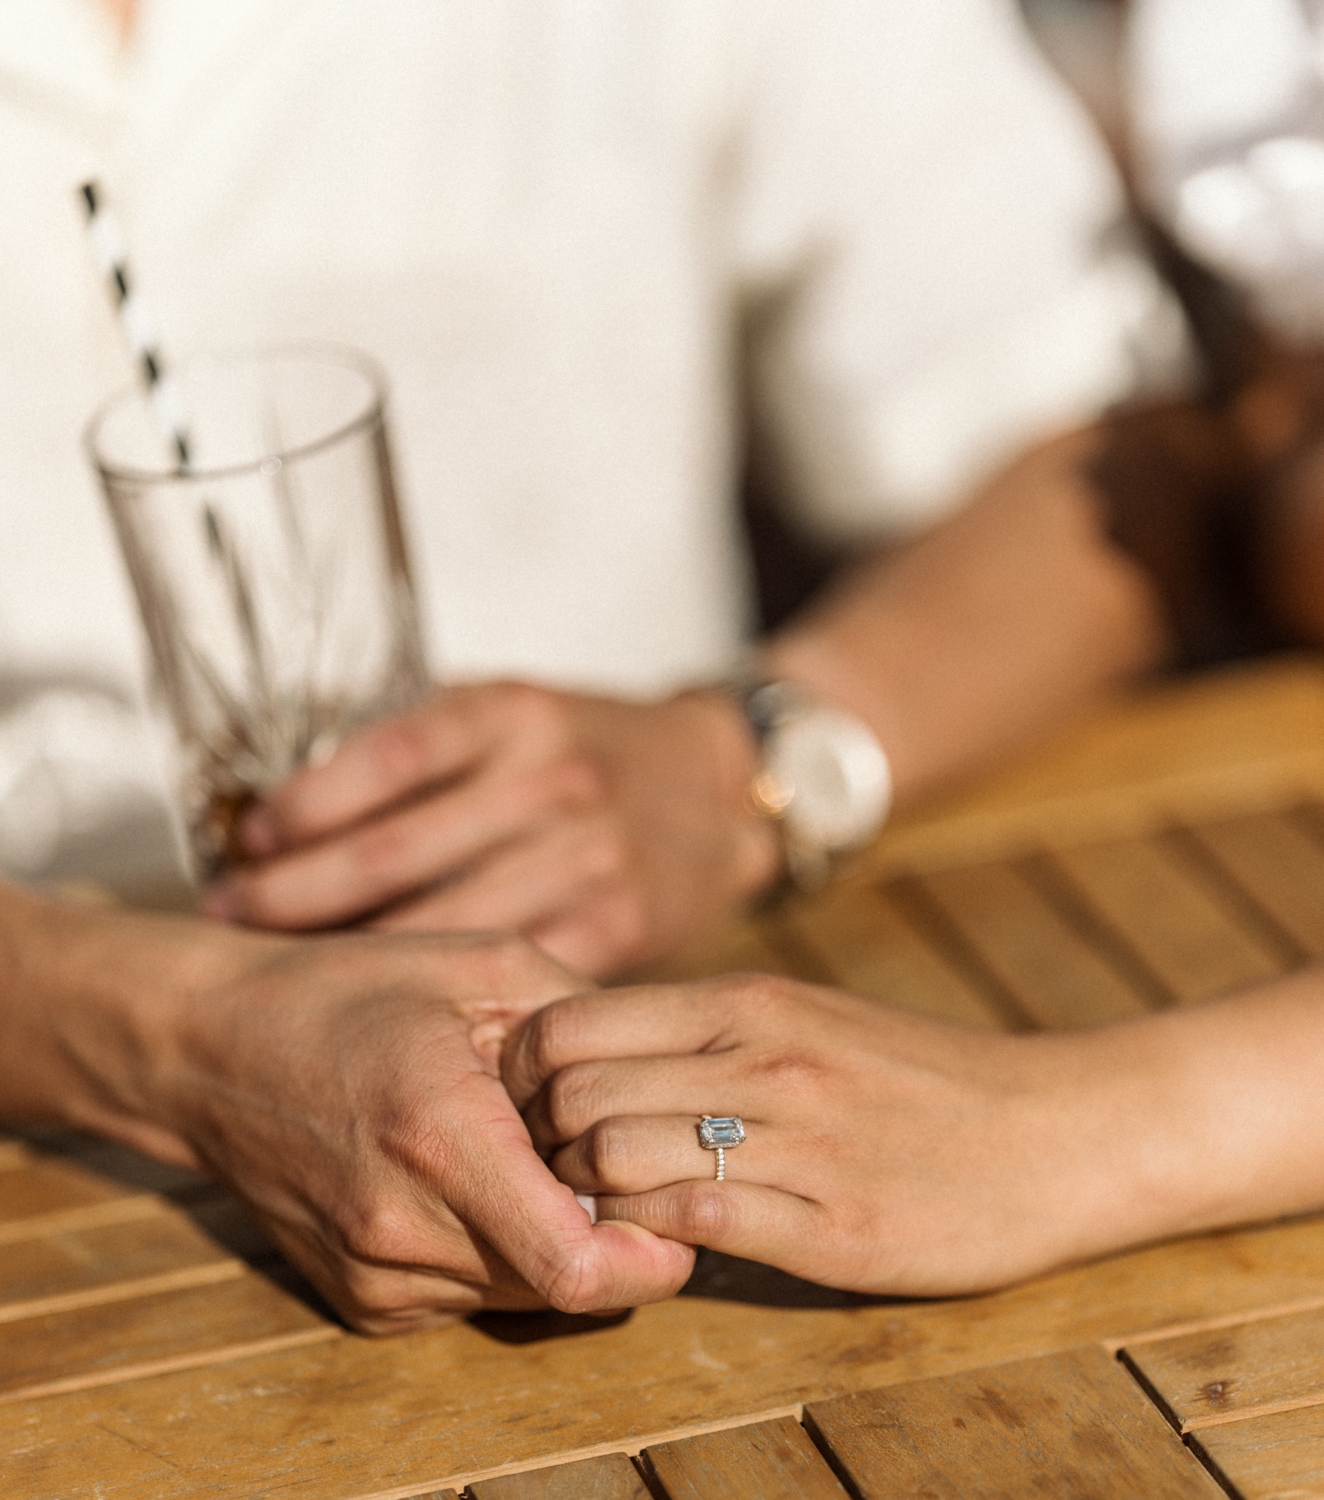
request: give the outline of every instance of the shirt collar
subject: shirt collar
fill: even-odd
[[[5,0],[0,5],[0,90],[37,110],[62,114],[92,127],[102,127],[116,106],[125,53],[110,16],[93,0]]]
[[[105,7],[94,0],[0,0],[0,90],[37,110],[65,115],[99,131],[127,105],[136,112],[139,105],[160,121],[192,107],[242,69],[311,0],[140,0],[134,35],[125,45]]]

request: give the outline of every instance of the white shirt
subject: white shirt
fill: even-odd
[[[114,199],[168,350],[303,335],[361,344],[390,372],[394,442],[433,664],[440,675],[511,673],[616,691],[656,692],[724,669],[749,625],[748,581],[732,503],[742,401],[772,435],[791,503],[810,526],[835,541],[903,533],[942,513],[1020,446],[1130,391],[1180,342],[1171,313],[1145,269],[1106,238],[1120,206],[1115,181],[1087,127],[1022,32],[1008,0],[388,0],[144,0],[133,47],[123,52],[95,0],[0,0],[0,716],[0,867],[31,877],[89,867],[100,877],[161,860],[160,844],[120,837],[162,805],[162,772],[139,750],[143,668],[134,610],[78,437],[90,409],[129,373],[83,238],[74,187],[95,173]],[[737,382],[741,329],[749,330],[747,388]]]

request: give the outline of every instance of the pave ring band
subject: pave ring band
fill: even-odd
[[[716,1152],[715,1181],[722,1181],[725,1177],[725,1151],[736,1147],[745,1141],[746,1135],[742,1119],[738,1116],[718,1116],[702,1115],[698,1129],[699,1143],[703,1149]]]

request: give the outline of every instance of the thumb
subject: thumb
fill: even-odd
[[[560,1311],[575,1313],[618,1309],[664,1300],[675,1294],[688,1278],[694,1262],[694,1249],[654,1234],[636,1224],[615,1221],[593,1224],[571,1189],[558,1181],[537,1155],[524,1124],[498,1083],[485,1080],[505,1106],[470,1133],[462,1158],[470,1169],[449,1196],[453,1208],[542,1298]]]

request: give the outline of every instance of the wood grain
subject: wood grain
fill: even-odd
[[[22,1232],[26,1225],[58,1214],[67,1219],[75,1210],[98,1207],[114,1202],[141,1199],[144,1195],[67,1162],[51,1158],[36,1157],[0,1174],[0,1229]]]
[[[341,1335],[340,1331],[264,1280],[247,1273],[222,1282],[107,1303],[0,1325],[0,1402],[138,1377]]]
[[[222,1282],[237,1280],[248,1272],[239,1260],[223,1259],[213,1263],[188,1267],[131,1280],[106,1282],[77,1291],[0,1307],[0,1329],[11,1323],[24,1323],[33,1318],[70,1314],[89,1308],[198,1287],[212,1287]]]
[[[801,1425],[791,1416],[772,1421],[742,1426],[647,1448],[640,1455],[643,1468],[671,1500],[746,1500],[755,1494],[762,1500],[846,1500],[846,1492]]]
[[[1224,1420],[1261,1407],[1324,1401],[1324,1309],[1320,1309],[1146,1344],[1125,1351],[1126,1359],[1185,1429]]]
[[[139,1219],[81,1229],[75,1228],[0,1245],[0,1320],[27,1315],[53,1299],[97,1294],[100,1290],[201,1267],[232,1263],[228,1254],[198,1230],[187,1217],[176,1212],[164,1211]]]
[[[1324,1407],[1315,1406],[1197,1430],[1189,1439],[1192,1448],[1203,1455],[1242,1500],[1320,1500],[1324,1495]]]
[[[892,821],[859,862],[881,875],[997,860],[1040,847],[1059,849],[1097,840],[1155,833],[1173,824],[1283,809],[1324,791],[1324,675],[1315,656],[1242,666],[1132,692],[1042,746],[1036,753]]]
[[[267,1489],[285,1500],[345,1500],[469,1482],[483,1474],[645,1441],[810,1400],[1042,1354],[1110,1336],[1125,1344],[1133,1335],[1322,1296],[1324,1222],[1317,1220],[1184,1241],[1104,1261],[991,1295],[949,1301],[786,1309],[773,1306],[683,1297],[636,1313],[615,1326],[564,1336],[508,1343],[472,1324],[396,1340],[347,1338],[235,1362],[0,1406],[5,1500],[43,1500],[77,1490],[87,1473],[98,1474],[102,1500],[244,1500]],[[530,1319],[518,1318],[514,1338],[531,1340]]]
[[[0,1137],[0,1172],[8,1171],[27,1164],[30,1159],[30,1155],[25,1145],[20,1141],[6,1137]]]
[[[1194,1001],[1228,989],[1266,979],[1282,971],[1282,957],[1256,933],[1240,925],[1238,914],[1219,901],[1214,893],[1172,857],[1161,840],[1127,838],[1057,852],[1057,861],[1104,919],[1139,956],[1179,1003]]]
[[[748,971],[790,973],[783,956],[769,944],[766,924],[750,917],[725,924],[692,943],[682,952],[667,960],[650,965],[639,977],[644,980],[658,982],[678,982],[717,974]]]
[[[1190,832],[1300,949],[1303,957],[1324,957],[1324,848],[1303,826],[1294,809],[1282,813],[1262,814],[1200,823]]]
[[[1107,951],[1076,929],[1009,863],[940,871],[924,877],[917,883],[1011,994],[1022,1011],[1038,1025],[1048,1027],[1083,1026],[1143,1013],[1149,1008],[1144,997],[1119,970]]]
[[[988,1296],[929,1303],[852,1300],[736,1263],[706,1284],[722,1296],[688,1296],[580,1334],[565,1320],[492,1319],[384,1343],[337,1335],[315,1344],[229,1358],[186,1369],[129,1379],[0,1404],[0,1494],[13,1500],[84,1494],[93,1475],[100,1500],[243,1500],[265,1493],[287,1500],[382,1500],[502,1482],[482,1475],[527,1479],[551,1458],[596,1459],[609,1450],[683,1446],[706,1421],[748,1422],[753,1415],[1004,1361],[1038,1359],[1094,1339],[1140,1349],[1139,1338],[1174,1338],[1324,1297],[1324,1222],[1314,1220],[1194,1239],[1110,1259]],[[941,884],[976,863],[1014,893],[1009,906],[986,901],[981,924],[932,906],[976,962],[972,970],[887,895],[882,899],[921,944],[905,961],[924,969],[931,954],[974,995],[994,998],[1015,984],[1038,1024],[1072,1024],[1144,1008],[1142,989],[1081,921],[1065,917],[1016,863],[1029,851],[1151,834],[1174,823],[1278,813],[1324,791],[1324,672],[1289,664],[1151,693],[1073,733],[1035,759],[917,816],[899,819],[822,903],[793,903],[775,917],[736,925],[671,967],[673,975],[753,966],[843,977],[848,969],[886,994],[893,983],[928,1004],[941,999],[941,981],[901,976],[867,954],[873,899],[852,894],[917,871]],[[1191,1441],[1238,1447],[1252,1480],[1270,1451],[1296,1452],[1295,1482],[1309,1484],[1309,1421],[1290,1413],[1198,1427]],[[131,1197],[90,1202],[19,1219],[18,1238],[36,1244],[55,1229],[76,1234],[166,1212],[158,1200]],[[1209,852],[1254,901],[1267,904],[1262,888],[1210,844]],[[0,1168],[0,1244],[7,1179],[26,1159],[21,1151]],[[1130,1494],[1158,1495],[1146,1480]],[[1028,909],[1028,936],[1013,932]]]
[[[947,1378],[858,1394],[807,1408],[806,1417],[868,1500],[1020,1500],[1034,1494],[1069,1500],[1217,1500],[1219,1489],[1118,1362],[1098,1348],[1088,1348],[1046,1358],[975,1370]]]
[[[70,1128],[54,1126],[24,1127],[21,1138],[32,1153],[59,1158],[74,1163],[95,1174],[112,1179],[133,1190],[155,1193],[176,1201],[181,1196],[189,1199],[215,1181],[209,1176],[189,1167],[161,1162],[134,1150],[125,1144]]]
[[[800,899],[787,905],[782,923],[818,952],[838,984],[857,993],[982,1028],[1002,1028],[1006,1023],[993,1001],[965,976],[907,920],[888,891],[872,880],[853,880],[812,900]]]
[[[877,841],[850,861],[845,882],[1001,860],[1043,847],[1058,849],[1125,834],[1142,835],[1162,830],[1175,820],[1192,821],[1283,809],[1324,791],[1324,674],[1313,656],[1235,666],[1172,684],[1138,688],[1046,743],[1034,754],[891,820]],[[709,933],[676,958],[649,971],[663,979],[679,979],[746,968],[784,970],[750,922],[740,922]]]
[[[631,1460],[623,1454],[609,1454],[604,1456],[482,1481],[469,1486],[467,1492],[475,1500],[649,1500],[649,1494]]]

